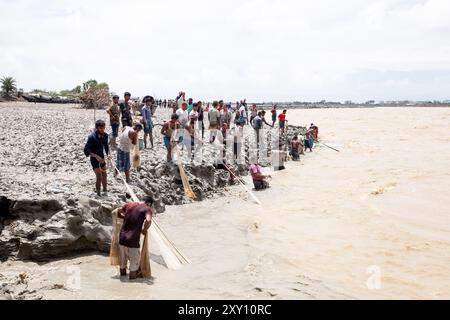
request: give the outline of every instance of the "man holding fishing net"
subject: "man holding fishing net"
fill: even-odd
[[[308,148],[311,151],[309,152],[313,152],[312,147],[313,149],[314,143],[314,129],[311,127],[306,131],[305,136],[305,142],[304,147],[305,145],[305,150],[306,152]]]
[[[267,180],[267,179],[271,179],[271,175],[263,175],[262,173],[262,169],[258,162],[258,158],[255,154],[250,156],[250,161],[251,165],[250,165],[249,169],[253,182],[255,190],[261,190],[269,188],[269,184]]]
[[[166,146],[167,152],[167,162],[171,162],[172,160],[172,151],[175,144],[175,138],[177,135],[181,126],[179,122],[178,121],[178,115],[174,113],[171,117],[171,120],[166,122],[162,127],[161,132],[163,136],[164,144]],[[181,140],[177,141],[181,143]]]
[[[140,266],[142,265],[140,247],[140,238],[141,234],[146,235],[147,231],[150,227],[152,218],[152,213],[153,197],[147,196],[143,202],[131,202],[127,203],[117,210],[117,217],[123,219],[123,223],[119,235],[120,261],[120,276],[127,276],[127,265],[129,260],[129,279],[132,280],[143,276]],[[144,246],[143,250],[148,250],[145,245]],[[142,251],[142,255],[146,254]]]
[[[138,134],[143,128],[142,124],[136,123],[133,127],[125,126],[119,136],[116,166],[119,171],[125,173],[127,183],[131,182],[130,181],[130,170],[131,166],[130,155],[132,146],[134,145],[136,146],[138,142]],[[119,173],[115,170],[113,175],[117,176]]]

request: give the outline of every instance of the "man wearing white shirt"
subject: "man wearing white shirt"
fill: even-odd
[[[240,108],[239,109],[239,113],[240,117],[239,121],[241,125],[243,125],[247,123],[247,112],[245,107],[246,106],[242,104]]]
[[[185,130],[186,126],[187,127],[189,119],[189,115],[187,109],[187,103],[185,102],[183,102],[180,108],[176,111],[176,115],[178,116],[178,121],[180,124],[180,142],[184,141],[185,140],[184,138],[186,134],[188,135]]]
[[[183,128],[185,128],[188,123],[189,117],[189,115],[187,109],[187,103],[183,102],[185,103],[182,103],[181,108],[179,108],[176,112],[176,113],[178,116],[178,120]]]

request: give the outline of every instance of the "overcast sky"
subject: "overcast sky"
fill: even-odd
[[[0,77],[11,76],[16,78],[20,87],[26,90],[37,88],[56,90],[70,89],[91,78],[109,83],[111,91],[121,94],[128,89],[135,96],[149,94],[163,98],[174,98],[180,90],[186,91],[188,97],[200,100],[220,98],[230,102],[245,98],[251,101],[316,101],[320,100],[339,101],[350,99],[356,101],[402,99],[450,99],[450,0],[307,0],[236,0],[219,1],[131,0],[125,1],[103,0],[0,0]]]

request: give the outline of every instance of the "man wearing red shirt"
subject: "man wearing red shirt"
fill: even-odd
[[[287,122],[286,117],[287,110],[283,110],[283,112],[278,116],[279,122],[279,127],[281,131],[281,133],[284,133],[285,127],[285,123]]]
[[[145,235],[151,224],[153,199],[149,196],[145,198],[144,202],[131,202],[124,205],[118,212],[118,217],[124,220],[119,236],[120,256],[120,276],[126,276],[127,263],[130,261],[129,269],[130,269],[129,279],[131,280],[135,279],[139,276],[140,252],[140,237],[141,233]]]
[[[269,175],[263,175],[261,172],[261,168],[257,162],[257,160],[253,158],[251,162],[252,162],[249,169],[254,185],[255,190],[260,190],[264,189],[269,188],[269,183],[265,180],[271,176]]]

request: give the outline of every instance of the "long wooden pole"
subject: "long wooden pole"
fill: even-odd
[[[341,152],[340,151],[336,149],[325,144],[326,143],[318,142],[329,148],[337,152]]]
[[[261,204],[260,200],[256,197],[240,179],[230,170],[226,164],[223,165],[227,168],[227,169],[238,181],[241,185],[250,195],[258,205],[262,205]]]

